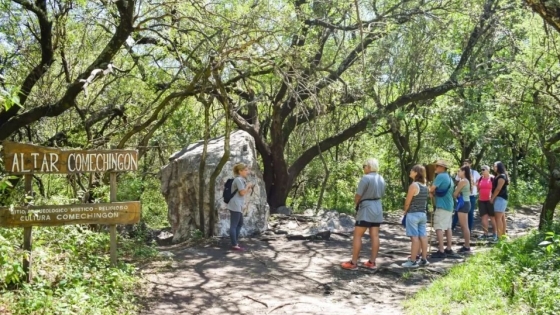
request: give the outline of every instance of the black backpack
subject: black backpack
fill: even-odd
[[[224,202],[227,203],[234,197],[237,192],[237,188],[236,190],[232,192],[232,185],[234,180],[233,178],[229,178],[224,185],[223,196]]]

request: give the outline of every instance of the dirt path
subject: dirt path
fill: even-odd
[[[376,273],[367,270],[351,271],[341,270],[338,264],[349,259],[352,238],[334,234],[329,241],[290,241],[284,238],[268,241],[253,239],[242,240],[247,250],[241,253],[229,251],[228,240],[216,241],[209,245],[192,247],[177,246],[160,248],[175,255],[171,260],[152,264],[143,269],[148,282],[147,305],[142,314],[340,314],[403,314],[401,302],[408,296],[426,286],[436,277],[455,264],[464,261],[464,258],[431,259],[430,267],[408,270],[400,267],[408,255],[410,243],[396,217],[392,217],[381,227],[381,247],[378,262],[379,269]],[[515,236],[523,234],[538,225],[538,209],[524,208],[508,215],[508,234]],[[367,259],[370,238],[366,235],[361,257]],[[473,247],[476,253],[489,247],[480,243]],[[477,217],[474,235],[480,234],[480,225]],[[457,227],[455,235],[461,235]]]

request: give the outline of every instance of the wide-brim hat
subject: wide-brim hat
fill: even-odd
[[[441,166],[446,168],[447,169],[449,168],[449,164],[444,160],[438,160],[433,163],[433,164],[437,166]]]

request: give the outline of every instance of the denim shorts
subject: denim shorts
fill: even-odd
[[[503,213],[504,213],[507,207],[507,200],[501,197],[496,197],[494,201],[494,212]]]
[[[406,235],[410,237],[423,237],[427,236],[426,229],[427,220],[427,216],[425,212],[414,212],[412,213],[407,213],[406,218]]]

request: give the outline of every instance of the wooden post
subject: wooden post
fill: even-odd
[[[25,252],[23,259],[23,269],[25,276],[25,281],[29,283],[32,281],[32,272],[31,268],[32,262],[32,227],[24,227],[24,234],[23,249]],[[32,196],[33,193],[32,188],[32,178],[33,178],[31,174],[25,174],[24,177],[24,187],[26,196]],[[27,199],[25,203],[26,205],[29,203]]]
[[[64,174],[110,172],[110,201],[114,204],[117,200],[117,182],[116,173],[120,172],[135,171],[138,167],[138,150],[66,150],[13,142],[5,140],[2,142],[3,152],[3,163],[7,174],[25,175],[25,189],[27,195],[32,195],[32,174]],[[24,227],[24,241],[23,248],[26,252],[23,262],[23,269],[28,280],[32,279],[31,270],[32,226],[49,226],[69,224],[81,224],[95,222],[102,222],[97,224],[108,224],[110,233],[110,255],[111,263],[114,267],[117,262],[117,241],[116,224],[130,224],[139,222],[140,210],[140,202],[133,202],[116,206],[86,205],[71,205],[72,213],[61,213],[54,215],[48,210],[50,206],[34,206],[26,205],[20,209],[24,213],[29,213],[34,209],[40,212],[33,212],[33,220],[21,215],[15,216],[9,208],[0,207],[0,227]]]
[[[117,262],[117,244],[116,227],[115,223],[109,226],[110,236],[110,257],[112,266],[116,266]],[[110,172],[110,202],[117,202],[117,183],[116,178],[117,174],[114,172]]]

